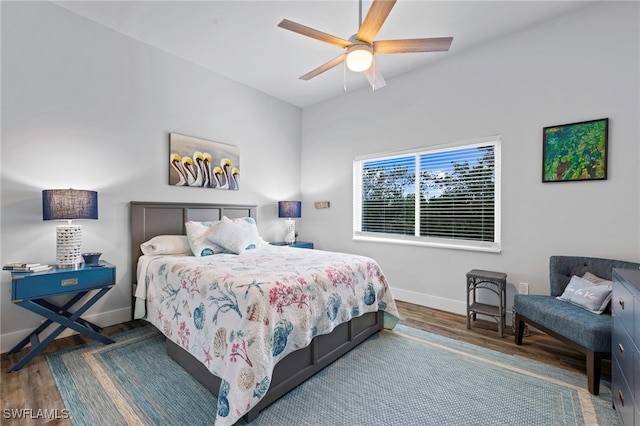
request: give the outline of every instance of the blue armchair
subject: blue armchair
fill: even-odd
[[[550,295],[516,295],[514,299],[515,321],[515,343],[521,346],[525,323],[558,339],[584,353],[586,358],[588,389],[591,394],[598,395],[599,389],[602,355],[611,353],[611,318],[610,310],[598,315],[580,307],[555,298],[563,294],[573,275],[581,277],[587,272],[608,280],[612,279],[612,268],[639,268],[640,264],[631,262],[597,258],[569,256],[551,256],[549,264],[550,284]]]

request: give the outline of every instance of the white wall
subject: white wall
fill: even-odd
[[[129,232],[128,201],[201,201],[259,204],[260,232],[268,239],[277,239],[276,200],[303,195],[303,218],[299,222],[301,239],[314,241],[318,248],[366,254],[380,261],[397,298],[460,313],[464,312],[464,274],[473,267],[507,272],[509,283],[530,282],[532,293],[545,293],[548,288],[547,265],[550,254],[572,254],[640,261],[640,138],[639,3],[602,3],[471,51],[445,55],[436,65],[389,80],[386,88],[377,92],[356,91],[309,108],[304,111],[88,21],[54,5],[37,2],[2,2],[2,91],[0,260],[55,261],[55,223],[41,220],[41,189],[70,187],[99,190],[100,220],[83,222],[83,248],[103,252],[103,258],[117,264],[118,286],[88,313],[101,326],[128,320],[130,295]],[[359,155],[471,139],[500,133],[503,141],[502,254],[492,254],[352,241],[352,160]],[[541,184],[541,127],[604,117],[610,117],[609,178],[605,181]],[[176,132],[235,145],[240,149],[242,190],[235,192],[170,187],[167,183],[168,132]],[[40,318],[15,306],[9,301],[10,274],[1,273],[0,351],[8,350],[39,323]],[[331,209],[314,210],[312,202],[331,200]]]
[[[276,239],[280,231],[276,200],[300,197],[300,154],[301,110],[271,97],[98,25],[57,6],[44,2],[2,2],[2,40],[1,243],[0,262],[19,261],[55,262],[55,222],[42,222],[41,193],[42,189],[69,188],[97,190],[99,194],[99,220],[83,222],[83,250],[104,252],[102,258],[117,265],[117,285],[108,295],[89,311],[87,317],[104,326],[130,319],[129,201],[165,201],[247,203],[259,205],[260,231],[266,239]],[[238,146],[240,153],[241,191],[224,191],[168,186],[168,140],[170,131]],[[7,351],[40,323],[40,318],[12,304],[10,300],[10,274],[1,273],[1,352]]]
[[[465,273],[474,268],[502,271],[509,275],[508,306],[518,282],[530,282],[530,293],[548,294],[548,256],[558,253],[640,261],[640,139],[639,4],[635,2],[604,2],[470,51],[451,54],[432,66],[387,81],[388,86],[374,93],[369,90],[357,91],[303,110],[302,186],[303,198],[309,206],[314,201],[329,200],[332,208],[324,210],[307,209],[304,213],[304,236],[323,249],[361,253],[375,258],[385,271],[396,298],[459,313],[465,313]],[[467,140],[492,135],[502,135],[502,253],[497,254],[352,241],[352,160],[359,155]],[[609,172],[607,181],[541,183],[542,127],[600,118],[609,117]]]

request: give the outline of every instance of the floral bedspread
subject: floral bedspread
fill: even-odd
[[[146,300],[146,318],[170,339],[191,353],[221,379],[215,425],[232,425],[258,403],[268,390],[274,365],[289,353],[308,345],[315,336],[330,333],[337,325],[368,312],[382,310],[386,312],[385,318],[396,320],[384,327],[392,328],[397,320],[398,313],[386,279],[378,264],[372,259],[356,255],[315,250],[271,246],[247,251],[241,255],[221,254],[203,257],[158,256],[147,262],[146,271],[142,271],[146,285],[138,285],[136,297]]]

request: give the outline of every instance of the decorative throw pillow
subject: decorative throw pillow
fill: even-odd
[[[161,235],[154,237],[140,245],[141,251],[146,255],[192,255],[192,251],[189,244],[187,236],[179,235]]]
[[[590,272],[587,272],[581,277],[597,285],[602,285],[600,284],[608,285],[612,285],[612,281],[608,280],[605,279],[595,275]]]
[[[612,286],[604,284],[597,285],[583,278],[574,275],[565,289],[562,295],[557,297],[557,299],[569,302],[597,314],[604,312],[612,297]]]
[[[232,253],[241,254],[246,250],[262,247],[267,244],[259,235],[255,220],[250,217],[234,219],[223,217],[221,221],[212,224],[206,238],[208,242],[215,244],[223,248]]]
[[[192,251],[195,256],[206,256],[221,253],[229,253],[224,248],[208,240],[207,236],[210,231],[211,226],[219,223],[218,221],[212,222],[207,221],[203,222],[191,221],[187,221],[185,225],[188,241]]]

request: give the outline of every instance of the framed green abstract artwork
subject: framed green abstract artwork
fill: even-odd
[[[608,117],[603,119],[593,120],[547,127],[543,128],[543,151],[542,182],[553,182],[591,180],[603,180],[607,178]]]

